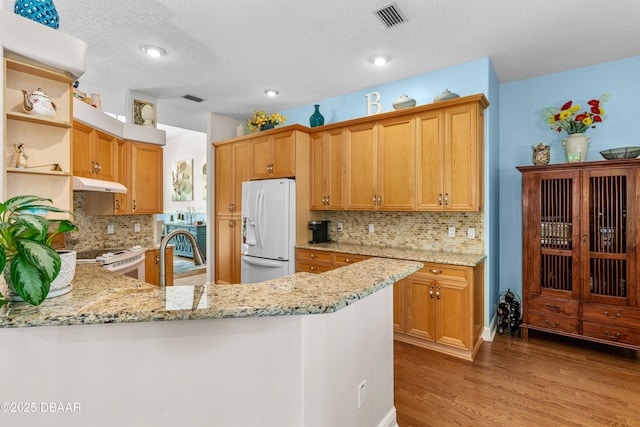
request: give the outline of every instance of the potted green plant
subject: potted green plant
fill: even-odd
[[[70,220],[48,220],[39,213],[45,214],[52,212],[73,214],[69,211],[52,206],[52,200],[30,195],[11,197],[0,205],[0,271],[5,272],[5,278],[10,280],[15,291],[23,300],[33,305],[40,305],[48,295],[51,283],[57,276],[60,271],[61,263],[60,257],[56,250],[51,247],[51,242],[54,235],[61,232],[76,231],[77,227]],[[50,224],[57,224],[57,228],[49,234]]]

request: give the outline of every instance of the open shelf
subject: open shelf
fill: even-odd
[[[46,125],[50,126],[54,126],[68,129],[72,127],[72,123],[68,121],[60,120],[56,119],[54,115],[53,117],[45,116],[35,115],[11,111],[7,113],[7,119],[27,122]]]

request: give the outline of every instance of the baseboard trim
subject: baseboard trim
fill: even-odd
[[[494,338],[496,333],[497,328],[496,323],[497,325],[497,316],[498,315],[494,314],[489,325],[483,328],[482,337],[484,341],[493,341]]]
[[[391,410],[386,415],[383,419],[378,425],[378,427],[398,427],[397,420],[396,409],[394,405]]]

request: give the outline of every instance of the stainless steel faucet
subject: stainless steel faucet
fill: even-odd
[[[204,257],[197,244],[196,238],[192,234],[185,230],[179,229],[175,229],[162,238],[159,250],[159,287],[166,287],[165,276],[165,253],[168,242],[175,236],[181,234],[187,237],[192,247],[194,258],[194,265],[204,265]]]

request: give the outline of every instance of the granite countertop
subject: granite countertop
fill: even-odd
[[[73,282],[73,290],[67,294],[46,300],[41,305],[36,307],[23,302],[10,302],[0,307],[0,327],[23,327],[177,320],[255,317],[332,313],[369,295],[422,268],[422,264],[418,262],[373,258],[362,262],[320,274],[300,273],[269,281],[253,284],[171,286],[163,289],[104,269],[95,264],[78,264]],[[6,296],[6,284],[2,283],[0,290]]]
[[[309,244],[296,244],[297,248],[323,251],[347,253],[357,255],[390,258],[423,262],[427,262],[474,267],[482,263],[487,256],[483,254],[472,254],[438,251],[434,251],[410,249],[368,246],[363,245],[328,242],[329,243]]]

